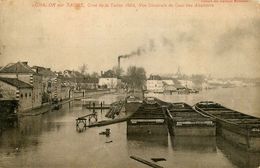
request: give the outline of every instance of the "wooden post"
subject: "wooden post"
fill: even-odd
[[[95,113],[95,102],[93,102],[93,113]]]

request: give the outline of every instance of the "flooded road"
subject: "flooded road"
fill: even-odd
[[[219,137],[209,138],[153,137],[127,137],[126,132],[126,122],[107,126],[94,128],[88,128],[83,132],[80,133],[76,131],[75,118],[91,113],[89,110],[82,108],[81,104],[74,102],[65,105],[58,111],[49,112],[43,115],[30,117],[24,117],[19,120],[19,128],[13,128],[4,131],[0,137],[0,167],[7,168],[25,167],[48,168],[57,167],[68,168],[72,167],[109,168],[121,167],[130,168],[134,167],[137,168],[148,167],[145,165],[128,158],[132,155],[140,157],[149,161],[153,158],[159,157],[167,159],[166,161],[158,162],[157,164],[164,167],[193,168],[213,167],[214,168],[256,167],[260,166],[260,154],[256,153],[248,153],[233,146],[229,143]],[[254,87],[250,88],[229,88],[204,91],[198,94],[188,95],[155,95],[165,101],[178,102],[182,101],[192,105],[201,100],[213,100],[233,109],[252,115],[260,117],[260,104],[258,103],[260,99],[260,87]],[[105,103],[110,103],[117,100],[122,96],[114,94],[115,95],[104,95],[97,98],[100,101],[105,101]],[[103,135],[98,134],[107,128],[111,128],[111,135],[107,137]],[[98,120],[105,119],[104,115],[106,111],[99,112]]]

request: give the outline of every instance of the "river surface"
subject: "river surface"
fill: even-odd
[[[219,137],[209,138],[183,138],[179,137],[175,138],[171,137],[127,137],[126,132],[126,123],[121,123],[102,127],[92,128],[88,128],[82,132],[76,132],[75,118],[91,113],[89,110],[82,108],[81,104],[75,101],[64,105],[59,111],[54,111],[38,116],[23,117],[19,120],[19,128],[10,128],[4,131],[0,137],[0,167],[3,168],[66,168],[121,168],[144,168],[148,166],[131,159],[131,155],[137,156],[152,162],[151,158],[161,157],[166,159],[166,161],[157,162],[158,165],[165,167],[188,168],[219,168],[252,167],[256,168],[260,166],[260,153],[249,153],[233,146],[233,145]],[[260,87],[247,87],[243,88],[228,88],[203,91],[198,94],[184,95],[155,95],[165,101],[178,102],[185,102],[192,105],[201,100],[212,100],[220,103],[230,108],[255,116],[260,117]],[[109,103],[120,99],[123,95],[113,94],[111,95],[97,96],[97,100]],[[98,134],[107,128],[111,128],[111,135],[107,137],[103,135]],[[106,112],[98,112],[98,120],[105,119],[104,115]]]

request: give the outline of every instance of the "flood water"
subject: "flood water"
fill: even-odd
[[[84,131],[80,133],[76,131],[75,120],[76,118],[90,113],[90,111],[84,108],[77,102],[73,102],[64,105],[59,111],[49,112],[43,115],[26,117],[19,119],[19,127],[6,130],[0,136],[0,167],[7,168],[25,167],[64,168],[76,167],[79,168],[115,168],[119,167],[132,168],[140,168],[148,166],[131,159],[131,155],[137,156],[152,162],[151,159],[156,157],[165,158],[166,161],[157,162],[158,165],[165,167],[190,168],[204,168],[260,167],[260,153],[250,153],[235,147],[228,142],[219,137],[209,138],[162,137],[127,137],[126,132],[126,123],[121,123],[102,127],[92,128],[88,128]],[[201,100],[213,100],[233,109],[252,115],[260,117],[260,87],[230,88],[204,91],[198,94],[186,95],[156,95],[163,100],[174,102],[185,102],[192,105]],[[110,103],[121,98],[120,95],[114,94],[112,95],[104,95],[97,98],[100,101],[105,101],[105,103]],[[98,134],[107,128],[111,128],[111,135],[108,137]],[[99,112],[99,120],[104,119],[105,111]]]

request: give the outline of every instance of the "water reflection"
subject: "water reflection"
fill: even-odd
[[[216,153],[216,138],[214,137],[193,137],[184,136],[180,137],[171,137],[170,140],[171,138],[172,147],[174,151],[178,151],[193,152]]]
[[[70,110],[69,111],[71,105],[67,104],[66,106],[65,104],[65,109],[62,109],[58,111],[51,111],[45,114],[36,116],[20,117],[18,119],[18,123],[17,127],[8,129],[3,132],[0,138],[0,145],[1,153],[9,155],[11,153],[16,153],[26,148],[30,148],[30,149],[37,146],[40,142],[39,143],[39,138],[43,132],[58,131],[60,130],[63,125],[66,125],[66,122],[54,122],[56,119],[66,115]]]
[[[250,152],[247,151],[243,149],[237,147],[232,144],[221,137],[217,137],[217,146],[231,162],[235,165],[240,168],[258,168],[260,165],[260,153]]]
[[[150,146],[154,147],[155,146],[168,147],[168,136],[152,135],[147,135],[143,136],[137,135],[127,135],[127,140],[131,147],[131,144],[139,144],[139,145],[148,147]]]

